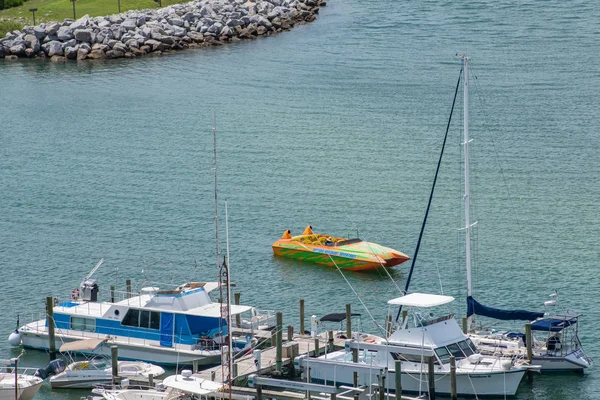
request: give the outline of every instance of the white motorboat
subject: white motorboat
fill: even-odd
[[[48,369],[48,375],[52,375],[48,381],[53,389],[60,388],[92,388],[98,386],[110,385],[113,380],[111,359],[103,356],[97,356],[83,361],[74,361],[65,367],[62,359],[51,362]],[[166,373],[162,367],[141,361],[117,361],[117,370],[119,378],[128,379],[131,384],[138,385],[148,385],[150,378],[158,377]],[[69,355],[69,352],[93,351],[105,341],[97,339],[85,340],[67,343],[60,347],[60,351]]]
[[[54,311],[55,337],[64,343],[85,339],[97,339],[106,340],[106,345],[98,347],[92,354],[110,356],[110,345],[118,345],[120,358],[127,360],[139,360],[162,365],[190,365],[194,362],[203,365],[219,363],[221,354],[220,349],[230,331],[221,317],[220,303],[213,301],[208,294],[219,287],[219,282],[188,282],[170,290],[162,290],[157,287],[143,287],[139,294],[121,293],[123,300],[98,301],[98,281],[89,277],[101,263],[83,280],[80,288],[74,289],[68,301],[55,301]],[[18,328],[18,334],[24,347],[48,351],[48,325],[45,317],[26,324]],[[247,328],[272,328],[275,322],[274,313],[262,312],[250,306],[231,305],[231,316],[239,315]],[[245,335],[233,338],[232,347],[234,352],[246,350],[252,346],[253,338]],[[15,339],[12,333],[11,340]]]
[[[185,395],[189,395],[196,399],[208,399],[223,388],[222,384],[200,378],[192,375],[192,371],[188,370],[183,370],[181,374],[167,377],[162,383],[161,388],[144,390],[123,388],[114,389],[96,388],[91,391],[105,400],[159,400],[180,398]]]
[[[450,356],[455,356],[457,393],[465,396],[482,395],[511,396],[515,394],[526,369],[517,359],[512,359],[481,355],[468,337],[464,334],[452,314],[435,319],[426,319],[414,309],[425,309],[428,316],[432,307],[447,304],[453,301],[454,297],[414,293],[388,301],[391,306],[404,306],[413,311],[400,327],[385,340],[373,343],[368,343],[351,340],[346,341],[346,348],[317,358],[299,357],[295,364],[305,369],[310,368],[310,377],[313,382],[337,386],[353,386],[354,372],[358,372],[358,385],[370,387],[378,381],[378,376],[385,376],[385,389],[393,392],[395,388],[395,361],[399,359],[401,366],[401,380],[403,391],[420,394],[426,390],[428,383],[428,361],[431,356],[434,360],[435,392],[442,394],[450,394]],[[352,349],[358,349],[358,361],[354,363]]]
[[[43,382],[42,379],[34,375],[36,369],[26,368],[19,368],[14,366],[16,358],[11,360],[0,360],[0,400],[31,400],[39,390]]]

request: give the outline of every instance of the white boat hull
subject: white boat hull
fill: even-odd
[[[19,379],[18,390],[18,400],[31,400],[39,390],[43,382],[41,379],[35,378],[35,381],[31,381],[29,378],[25,383],[23,379]],[[9,376],[5,378],[3,376],[0,381],[0,400],[15,400],[14,376]],[[12,378],[12,384],[10,381]]]
[[[462,373],[456,375],[457,395],[468,396],[478,395],[483,396],[514,396],[525,371],[515,369],[506,372],[472,373],[468,374]],[[321,360],[310,359],[308,365],[312,382],[334,386],[353,386],[353,372],[358,371],[358,384],[370,387],[378,382],[378,375],[382,373],[378,366],[371,367],[365,364],[347,363],[328,363]],[[401,379],[403,393],[426,393],[428,386],[427,368],[423,369],[422,375],[419,370],[402,372]],[[450,374],[446,371],[435,372],[435,391],[439,394],[450,394]],[[395,390],[395,371],[388,371],[386,378],[385,387],[393,393]]]
[[[190,350],[178,348],[173,348],[161,347],[158,342],[152,343],[142,340],[113,338],[103,346],[98,347],[94,353],[81,352],[81,354],[96,354],[111,357],[111,345],[117,345],[119,359],[143,361],[159,365],[171,366],[180,365],[191,365],[195,360],[200,365],[206,365],[219,364],[221,355],[220,350]],[[40,331],[27,330],[27,326],[20,328],[20,333],[23,347],[41,350],[48,350],[49,346],[49,342],[47,333]],[[88,337],[78,337],[56,334],[56,344],[69,342],[84,339]],[[95,335],[90,337],[98,337]]]

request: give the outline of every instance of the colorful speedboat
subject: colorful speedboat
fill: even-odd
[[[272,247],[275,255],[298,260],[306,261],[352,271],[365,271],[398,265],[408,260],[408,256],[396,250],[357,238],[339,238],[312,232],[312,227],[308,226],[300,236],[292,236],[290,230],[285,231],[281,239],[273,243]]]

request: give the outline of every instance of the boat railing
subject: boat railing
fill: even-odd
[[[35,374],[38,369],[37,367],[14,367],[11,360],[0,360],[0,373],[8,373],[13,375],[9,379],[13,380],[15,373],[15,368],[16,368],[16,374],[18,378],[27,378]],[[0,380],[3,380],[2,376],[0,376]],[[2,375],[5,377],[6,379],[6,375]]]

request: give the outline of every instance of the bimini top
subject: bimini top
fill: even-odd
[[[401,297],[393,299],[388,301],[388,304],[393,305],[399,305],[413,307],[425,307],[427,308],[441,305],[449,303],[454,301],[454,297],[450,296],[439,295],[419,293],[412,293]]]
[[[568,327],[577,323],[577,319],[581,314],[572,314],[574,315],[558,316],[553,316],[541,319],[536,321],[531,324],[531,329],[536,331],[559,332],[564,329]]]

